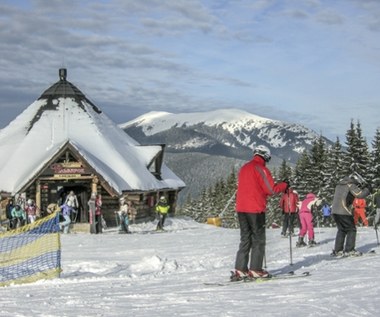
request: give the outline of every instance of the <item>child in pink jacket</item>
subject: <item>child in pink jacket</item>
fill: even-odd
[[[314,204],[318,206],[322,202],[312,193],[308,193],[305,199],[298,204],[300,204],[299,211],[299,215],[301,227],[299,235],[299,239],[296,245],[298,247],[306,246],[304,239],[306,232],[308,235],[308,243],[310,247],[316,245],[314,238],[313,216],[312,211],[312,207]]]

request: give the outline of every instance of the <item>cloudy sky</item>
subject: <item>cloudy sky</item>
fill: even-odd
[[[351,121],[360,122],[368,141],[372,140],[376,129],[380,127],[380,1],[376,0],[130,0],[29,0],[2,0],[0,6],[0,128],[4,127],[58,79],[58,69],[65,66],[68,70],[68,79],[117,123],[123,123],[151,110],[167,111],[175,113],[230,108],[239,108],[264,117],[302,124],[334,140],[338,136],[343,139]]]

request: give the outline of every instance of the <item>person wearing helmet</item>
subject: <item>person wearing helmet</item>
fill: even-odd
[[[238,187],[236,197],[236,210],[240,226],[240,243],[235,262],[235,270],[231,277],[231,281],[236,281],[248,278],[269,278],[270,274],[263,269],[263,262],[265,251],[265,215],[268,197],[272,195],[285,192],[288,187],[288,182],[275,183],[271,174],[266,165],[271,159],[271,152],[266,146],[260,145],[254,149],[253,159],[242,166],[238,175]]]
[[[159,220],[157,226],[156,230],[158,231],[162,231],[163,229],[165,220],[169,211],[170,207],[167,202],[166,198],[163,196],[161,196],[156,206],[156,211],[158,215]]]
[[[361,252],[355,250],[356,238],[356,227],[354,221],[354,217],[352,209],[352,205],[355,198],[364,198],[370,194],[370,188],[363,188],[359,187],[364,185],[363,179],[355,174],[344,177],[336,186],[332,206],[332,214],[338,229],[336,236],[334,249],[331,256],[356,256],[361,255]]]
[[[32,199],[28,199],[27,203],[25,207],[25,211],[27,216],[27,219],[29,223],[34,223],[36,220],[38,215],[36,214],[40,211],[39,210],[35,203]]]

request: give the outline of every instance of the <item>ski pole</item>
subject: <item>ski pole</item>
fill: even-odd
[[[230,198],[222,211],[218,216],[218,217],[222,218],[223,216],[230,204],[233,200],[236,194],[237,190],[235,190],[233,194]]]
[[[266,257],[266,253],[264,253],[264,268],[267,268]]]
[[[379,247],[379,238],[378,234],[377,225],[375,225],[375,230],[376,234],[377,244]]]
[[[289,241],[290,249],[289,247],[290,253],[290,265],[293,265],[292,256],[292,234],[293,228],[291,228],[291,219],[290,221],[291,217],[291,213],[289,213],[288,221],[289,235]]]

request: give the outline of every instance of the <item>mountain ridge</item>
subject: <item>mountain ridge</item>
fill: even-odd
[[[195,198],[201,194],[202,190],[212,185],[217,181],[230,175],[232,170],[236,170],[245,162],[251,159],[254,146],[264,144],[270,148],[273,157],[268,168],[278,167],[285,160],[292,166],[297,162],[298,158],[303,151],[311,148],[313,141],[320,137],[316,132],[301,125],[265,118],[237,109],[221,109],[212,111],[175,114],[167,112],[152,111],[147,113],[119,126],[129,135],[142,144],[165,144],[165,162],[186,184],[186,188],[182,190],[179,200],[179,204],[183,203],[188,196]],[[327,138],[326,143],[333,144]]]
[[[156,111],[149,112],[119,126],[131,136],[143,143],[165,143],[169,152],[189,152],[193,151],[215,155],[213,154],[242,159],[249,159],[255,146],[262,143],[271,149],[272,155],[290,162],[295,163],[302,152],[312,146],[312,142],[319,137],[317,133],[300,124],[292,123],[261,117],[243,110],[235,109],[220,109],[206,112],[193,112],[176,114]],[[325,138],[326,143],[333,143]]]

